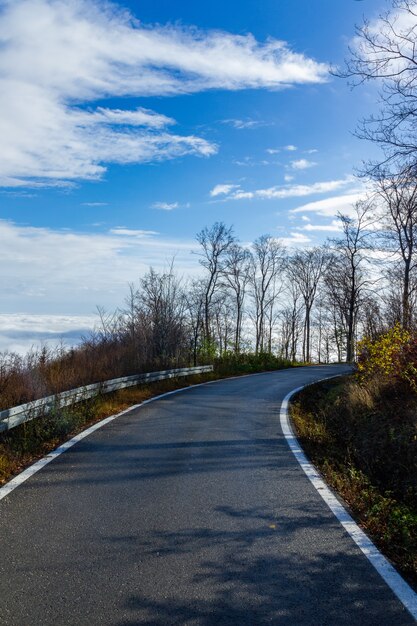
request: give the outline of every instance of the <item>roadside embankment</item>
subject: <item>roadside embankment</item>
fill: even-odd
[[[298,438],[306,453],[323,475],[326,481],[346,502],[359,523],[383,552],[387,555],[410,582],[417,584],[417,396],[404,384],[395,378],[376,376],[364,380],[357,376],[351,376],[340,379],[325,381],[305,389],[297,395],[292,406],[291,415]]]

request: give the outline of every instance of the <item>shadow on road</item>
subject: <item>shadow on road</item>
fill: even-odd
[[[291,550],[291,536],[300,532],[300,523],[281,523],[279,542],[285,542],[288,547],[280,557],[278,547],[269,512],[258,509],[247,510],[225,509],[224,515],[236,519],[251,517],[259,522],[258,527],[250,532],[219,532],[206,528],[190,529],[175,533],[159,533],[154,536],[147,555],[167,561],[161,566],[169,575],[161,581],[162,589],[132,594],[121,609],[132,613],[132,618],[119,622],[119,626],[138,624],[157,626],[176,624],[214,626],[219,624],[256,626],[261,624],[334,626],[345,625],[387,626],[413,623],[406,612],[387,602],[387,588],[378,582],[372,570],[364,577],[363,560],[341,551],[331,554],[309,550],[301,557]],[[183,572],[180,589],[172,579],[172,586],[166,585],[169,580],[170,556],[191,552],[201,560],[198,573],[194,573],[188,580],[189,589],[184,591],[183,583],[187,576]],[[254,549],[258,541],[264,544],[263,549]],[[219,549],[224,557],[218,560]],[[357,580],[366,581],[360,587]]]
[[[137,545],[137,556],[143,561],[160,560],[159,571],[165,572],[157,588],[130,595],[121,608],[124,613],[131,612],[132,617],[118,623],[119,626],[138,624],[157,626],[180,624],[192,626],[284,624],[297,626],[328,625],[396,626],[414,623],[399,605],[386,603],[388,590],[365,560],[341,550],[330,554],[316,551],[314,547],[314,527],[333,526],[332,518],[317,518],[314,511],[302,510],[294,518],[278,520],[263,508],[241,509],[222,507],[219,513],[234,524],[242,521],[247,527],[228,531],[209,528],[191,528],[177,532],[155,532],[148,543]],[[171,569],[183,554],[194,555],[195,565],[192,576],[177,569],[177,579],[170,576]],[[126,541],[126,550],[132,547],[132,537],[124,538],[112,538],[118,543]],[[304,554],[300,558],[299,539],[306,541]],[[135,558],[131,549],[125,558]]]

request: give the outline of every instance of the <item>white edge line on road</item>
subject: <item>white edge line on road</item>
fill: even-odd
[[[229,380],[237,378],[241,378],[263,374],[274,373],[272,372],[263,372],[214,380],[187,386],[155,396],[138,404],[132,406],[114,415],[107,417],[81,432],[52,451],[45,456],[28,467],[0,488],[0,501],[41,469],[74,445],[100,428],[119,417],[131,411],[139,408],[152,402],[168,396],[202,386],[211,384],[225,380]]]
[[[281,404],[280,417],[281,428],[290,448],[304,472],[327,505],[363,553],[416,621],[417,621],[417,595],[404,579],[400,575],[357,524],[328,487],[315,468],[309,461],[295,435],[289,419],[289,404],[291,397],[309,385],[304,385],[291,391],[284,399]]]

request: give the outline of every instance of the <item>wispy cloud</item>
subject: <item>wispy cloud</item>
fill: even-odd
[[[311,232],[337,232],[342,230],[340,222],[337,220],[332,220],[331,223],[323,224],[316,224],[308,223],[304,226],[299,228],[299,230]]]
[[[117,227],[109,230],[110,234],[121,236],[136,237],[140,238],[153,236],[160,234],[156,231],[135,229],[130,229],[122,227]]]
[[[290,144],[283,147],[283,149],[287,151],[296,151],[298,148],[294,145]]]
[[[201,30],[173,25],[148,27],[132,17],[127,10],[104,0],[21,0],[0,2],[0,91],[6,95],[0,102],[0,135],[3,141],[0,156],[0,186],[11,187],[67,184],[71,181],[100,179],[105,172],[107,163],[137,163],[169,159],[185,155],[210,156],[216,152],[217,146],[203,138],[192,135],[183,136],[170,131],[173,120],[156,112],[142,108],[131,110],[94,107],[94,103],[105,98],[160,96],[194,93],[211,89],[235,90],[245,88],[279,89],[296,84],[320,83],[327,80],[328,66],[291,50],[285,42],[270,39],[260,43],[251,35],[234,35],[226,32]]]
[[[311,239],[303,233],[297,232],[293,232],[288,236],[280,239],[284,245],[290,247],[300,245],[302,246],[311,243]]]
[[[82,205],[83,206],[99,207],[100,206],[106,206],[109,204],[106,202],[83,202]]]
[[[210,192],[210,196],[212,197],[216,197],[222,195],[226,195],[230,194],[233,190],[239,188],[239,185],[233,184],[217,184]]]
[[[364,196],[364,190],[355,190],[347,194],[339,195],[305,204],[291,210],[290,213],[293,214],[311,212],[321,216],[331,217],[335,216],[340,212],[344,214],[353,214],[353,205]]]
[[[152,206],[153,209],[161,210],[166,211],[170,211],[178,208],[180,203],[176,202],[169,203],[167,202],[155,202]]]
[[[317,165],[317,163],[306,159],[300,159],[296,160],[292,160],[290,164],[292,169],[297,170],[301,170],[308,169]]]
[[[272,125],[269,123],[261,120],[245,119],[247,120],[237,119],[225,119],[222,123],[228,124],[239,130],[244,129],[253,129],[257,128]]]
[[[240,185],[223,185],[221,191],[217,191],[216,195],[224,195],[226,200],[248,200],[257,198],[260,199],[282,199],[294,197],[302,197],[312,195],[329,193],[350,185],[356,180],[352,176],[348,176],[343,179],[319,182],[306,185],[296,184],[290,184],[249,191],[242,189]]]

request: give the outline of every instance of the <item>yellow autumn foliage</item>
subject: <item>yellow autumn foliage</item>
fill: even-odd
[[[404,347],[410,340],[410,333],[402,328],[398,323],[392,328],[382,334],[376,339],[364,338],[358,342],[358,371],[361,379],[365,379],[377,373],[381,373],[387,376],[398,373],[398,366],[399,358]]]

